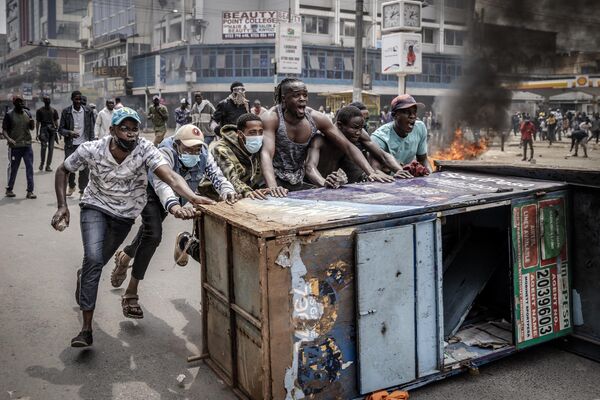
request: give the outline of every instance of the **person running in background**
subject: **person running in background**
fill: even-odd
[[[64,145],[65,159],[75,152],[80,145],[89,141],[94,140],[94,129],[95,123],[92,111],[87,107],[82,104],[82,99],[81,92],[74,90],[71,94],[72,105],[62,110],[58,133],[64,137]],[[78,182],[80,197],[83,193],[88,183],[88,168],[82,168],[78,174]],[[67,192],[67,196],[71,196],[75,191],[76,187],[75,178],[77,172],[73,171],[69,173],[69,187]]]
[[[110,134],[110,129],[112,117],[114,111],[115,103],[113,99],[107,99],[105,103],[105,107],[98,113],[95,124],[94,129],[94,133],[95,139],[102,139]]]
[[[154,134],[155,136],[153,142],[156,147],[162,142],[166,133],[167,129],[166,123],[168,119],[168,110],[166,106],[160,104],[160,98],[158,95],[154,95],[152,101],[153,104],[149,107],[148,114],[148,118],[153,124]]]
[[[157,148],[148,141],[139,137],[139,116],[134,110],[124,107],[114,111],[111,129],[111,135],[100,140],[86,142],[79,146],[59,167],[56,172],[55,185],[57,208],[51,223],[55,230],[63,230],[69,225],[70,215],[65,196],[67,173],[89,166],[92,178],[80,202],[81,211],[80,222],[84,253],[81,270],[77,271],[76,300],[82,312],[82,329],[71,341],[71,347],[87,347],[93,344],[92,325],[102,268],[111,258],[126,237],[135,221],[147,204],[147,192],[148,172],[152,173],[187,200],[194,204],[215,204],[212,200],[194,194],[182,177],[169,168],[168,163]],[[176,217],[184,219],[193,218],[196,213],[190,208],[170,208]],[[129,298],[123,298],[122,302],[130,302]]]
[[[40,107],[36,112],[36,135],[41,144],[41,150],[39,170],[42,171],[44,168],[44,163],[46,162],[45,171],[49,172],[53,171],[51,167],[53,155],[54,145],[58,138],[57,135],[59,116],[57,110],[50,106],[51,101],[49,95],[44,95],[42,99],[44,106]],[[46,151],[47,153],[47,160],[46,157]]]
[[[26,199],[33,199],[38,198],[34,193],[33,162],[32,137],[31,132],[34,128],[34,121],[21,96],[15,95],[12,100],[14,108],[5,115],[2,124],[2,132],[7,141],[9,149],[8,180],[5,195],[7,197],[15,197],[13,190],[18,170],[22,159],[25,164],[26,172],[27,188]]]

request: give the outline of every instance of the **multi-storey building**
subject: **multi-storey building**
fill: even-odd
[[[86,13],[87,0],[6,0],[7,52],[3,59],[2,74],[0,94],[2,98],[6,98],[12,93],[21,93],[26,86],[32,89],[30,93],[36,98],[42,88],[35,81],[37,64],[51,58],[60,65],[63,75],[56,83],[55,92],[66,92],[79,85],[79,56],[77,52],[80,46],[77,40],[79,36],[79,22]],[[52,90],[44,86],[44,90]]]
[[[244,82],[252,98],[259,98],[265,105],[272,102],[274,75],[275,40],[271,38],[247,39],[229,33],[223,28],[244,11],[273,11],[285,18],[288,11],[302,19],[303,65],[301,77],[307,83],[311,94],[351,90],[354,70],[355,12],[355,0],[293,0],[284,2],[272,0],[251,0],[243,2],[226,0],[216,2],[171,0],[147,2],[154,13],[151,52],[134,57],[129,69],[133,82],[133,94],[142,95],[147,89],[153,92],[161,91],[166,98],[181,96],[192,90],[201,90],[213,101],[228,95],[230,83],[237,79]],[[430,105],[435,97],[449,94],[451,84],[462,72],[461,57],[471,0],[428,0],[423,9],[423,74],[407,77],[407,91]],[[384,96],[382,101],[387,101],[398,92],[397,76],[381,74],[381,49],[380,16],[381,0],[366,0],[365,5],[363,41],[364,52],[364,71],[373,91]],[[323,104],[324,98],[313,96],[310,101],[311,105]]]

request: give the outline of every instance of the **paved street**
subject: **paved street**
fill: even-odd
[[[116,399],[235,399],[233,395],[203,363],[196,363],[189,368],[185,357],[199,352],[200,332],[199,267],[192,261],[186,269],[174,266],[172,255],[173,238],[178,231],[190,228],[190,223],[167,218],[162,244],[155,256],[140,290],[140,301],[146,317],[138,322],[123,317],[120,306],[120,296],[124,290],[111,288],[109,275],[112,263],[107,266],[101,282],[94,329],[94,347],[88,350],[70,349],[69,340],[80,330],[80,315],[74,299],[75,273],[81,262],[82,250],[79,228],[79,215],[76,199],[69,200],[72,220],[69,229],[59,233],[50,228],[49,221],[55,209],[54,173],[35,172],[36,200],[25,200],[25,172],[22,166],[17,178],[16,199],[0,198],[1,250],[0,287],[0,399],[78,399],[93,400]],[[546,344],[482,368],[479,376],[463,375],[411,392],[411,399],[423,400],[446,399],[600,399],[600,365]],[[0,165],[3,169],[7,162],[6,143],[0,141]],[[62,150],[56,150],[54,168],[63,157]],[[180,374],[187,375],[182,388],[175,379]],[[34,149],[37,160],[39,147],[36,143]]]

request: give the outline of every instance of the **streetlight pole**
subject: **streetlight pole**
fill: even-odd
[[[182,7],[181,16],[182,20],[181,24],[182,28],[181,36],[183,41],[185,41],[186,45],[185,75],[185,79],[187,88],[187,100],[191,103],[192,76],[190,60],[190,37],[189,30],[186,29],[186,1],[182,0]]]

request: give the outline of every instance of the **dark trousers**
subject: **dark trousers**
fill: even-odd
[[[527,158],[527,149],[529,145],[529,147],[531,151],[530,158],[529,157],[530,161],[533,157],[534,156],[533,141],[532,139],[524,139],[523,141],[522,139],[523,151],[523,160],[526,160]]]
[[[600,130],[594,130],[596,131],[592,131],[592,135],[590,139],[591,140],[596,139],[596,145],[599,141],[600,137]]]
[[[9,159],[8,184],[6,189],[12,192],[19,167],[22,159],[24,160],[26,170],[27,188],[27,192],[33,192],[34,188],[33,171],[33,151],[31,145],[25,147],[9,148]]]
[[[46,166],[49,167],[52,162],[54,146],[55,144],[56,134],[54,129],[43,126],[40,129],[40,139],[41,147],[40,162],[40,166],[43,166],[46,159],[46,151],[47,153],[47,159]]]
[[[82,194],[89,181],[89,170],[87,167],[79,171],[78,181],[79,191]],[[65,159],[75,152],[79,145],[69,145],[68,147],[66,144],[64,149],[65,155]],[[68,181],[69,188],[75,188],[76,185],[75,180],[75,173],[69,172],[69,176]]]
[[[167,215],[167,213],[157,197],[152,190],[152,195],[149,192],[148,201],[141,214],[142,223],[132,243],[124,248],[124,252],[130,257],[134,259],[132,270],[132,276],[139,280],[143,280],[145,273],[154,254],[162,239],[162,224]]]
[[[109,215],[96,209],[82,207],[81,211],[80,220],[81,233],[84,249],[84,255],[82,265],[82,272],[80,282],[79,299],[80,309],[84,311],[90,311],[95,309],[99,282],[103,266],[110,260],[115,252],[125,239],[129,232],[135,220],[129,220],[119,219]]]

